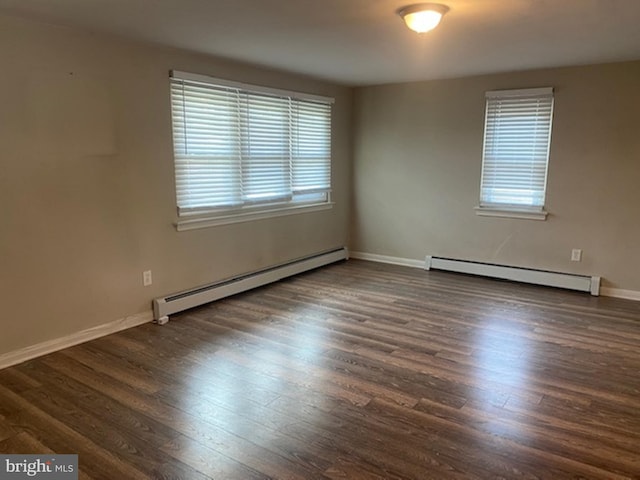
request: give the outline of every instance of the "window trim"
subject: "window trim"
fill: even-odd
[[[259,203],[255,204],[247,203],[241,206],[226,208],[207,207],[185,208],[177,207],[177,220],[174,224],[178,232],[221,225],[231,224],[276,217],[333,209],[331,185],[328,190],[323,190],[323,198],[312,199],[307,201],[275,200],[271,203]],[[171,79],[197,82],[225,88],[235,89],[252,94],[265,95],[331,105],[335,104],[335,99],[331,97],[245,83],[177,70],[171,70],[169,74]],[[329,160],[330,172],[333,170],[332,165],[333,161],[330,156]],[[174,178],[174,189],[178,188]],[[173,115],[172,117],[172,131],[173,129]]]
[[[217,86],[227,87],[235,89],[246,90],[252,92],[276,96],[289,97],[300,100],[305,100],[322,103],[335,104],[335,99],[331,97],[294,91],[284,89],[280,89],[245,83],[200,74],[196,74],[177,70],[170,70],[170,77],[173,78],[198,82],[214,84]]]
[[[546,220],[549,213],[546,210],[534,208],[528,209],[520,207],[520,208],[504,206],[481,206],[479,205],[474,208],[477,216],[495,217],[534,220],[539,220],[543,221]]]
[[[267,207],[244,211],[228,211],[215,215],[203,213],[183,215],[175,224],[176,231],[186,231],[217,226],[233,224],[299,214],[315,212],[332,209],[335,203],[329,198],[328,202],[301,204],[291,204]]]
[[[485,96],[485,114],[483,135],[482,158],[480,186],[480,203],[474,208],[476,215],[482,216],[538,220],[546,221],[548,213],[545,209],[548,179],[551,141],[552,137],[554,114],[555,96],[554,87],[541,87],[537,88],[517,89],[486,91]],[[483,187],[485,172],[485,154],[486,150],[488,115],[489,101],[492,99],[525,98],[546,97],[551,96],[551,111],[549,123],[543,192],[544,203],[540,206],[482,202]]]

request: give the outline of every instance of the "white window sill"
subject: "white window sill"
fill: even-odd
[[[202,216],[195,218],[179,219],[175,225],[178,231],[185,231],[244,222],[298,214],[307,213],[332,209],[334,204],[333,202],[325,202],[323,203],[309,204],[289,206],[249,212],[237,212],[225,214]]]
[[[477,216],[483,216],[523,219],[545,221],[548,215],[548,212],[541,210],[534,210],[513,208],[503,207],[504,208],[496,207],[484,207],[478,206],[474,208]]]

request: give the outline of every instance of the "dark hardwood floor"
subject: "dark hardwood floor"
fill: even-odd
[[[308,273],[175,316],[166,326],[144,325],[0,371],[0,453],[79,453],[82,478],[105,479],[360,479],[640,479],[640,303],[545,288],[352,260]]]

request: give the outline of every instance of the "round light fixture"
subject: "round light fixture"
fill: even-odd
[[[403,7],[397,10],[397,14],[404,20],[408,28],[418,33],[424,33],[434,29],[440,22],[443,15],[449,11],[449,7],[445,5],[433,3],[424,3],[420,4],[415,4]]]

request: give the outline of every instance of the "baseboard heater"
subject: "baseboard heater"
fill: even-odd
[[[171,295],[153,300],[154,321],[161,325],[167,323],[169,315],[208,303],[280,280],[284,278],[323,266],[348,258],[348,251],[345,247],[324,252],[246,274]]]
[[[599,295],[601,277],[595,276],[587,276],[554,272],[518,267],[500,265],[470,261],[451,259],[432,256],[427,256],[425,260],[425,270],[441,270],[489,277],[510,280],[520,282],[588,292],[595,296]]]

